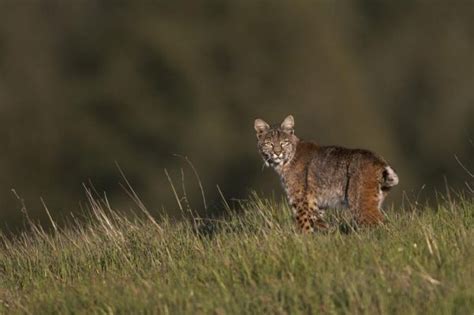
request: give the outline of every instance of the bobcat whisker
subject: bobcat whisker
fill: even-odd
[[[269,159],[264,159],[264,163],[262,165],[262,171],[263,171],[265,167],[269,167],[270,165],[268,161],[272,158],[267,158]]]

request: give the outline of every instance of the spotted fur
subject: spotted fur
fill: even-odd
[[[335,146],[320,146],[312,142],[300,140],[294,133],[294,118],[290,115],[279,125],[271,126],[261,119],[256,119],[254,125],[257,135],[258,149],[266,165],[273,167],[280,177],[289,202],[293,210],[297,224],[303,232],[307,233],[328,227],[324,219],[325,210],[329,208],[348,208],[353,214],[358,223],[368,225],[380,224],[383,220],[381,205],[389,190],[399,182],[397,174],[383,159],[371,151],[359,149],[351,149]]]

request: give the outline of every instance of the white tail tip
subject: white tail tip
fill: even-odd
[[[398,176],[393,169],[389,166],[385,167],[385,168],[383,176],[384,176],[384,186],[387,187],[391,187],[396,186],[399,182],[399,178]]]

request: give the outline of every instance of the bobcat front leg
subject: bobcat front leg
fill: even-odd
[[[302,203],[292,206],[294,207],[295,215],[298,227],[304,234],[312,233],[316,230],[324,230],[328,228],[328,224],[324,221],[322,212],[314,206],[310,206],[307,202],[300,202]]]
[[[320,231],[324,231],[328,229],[330,227],[329,226],[325,220],[324,217],[324,212],[318,208],[316,208],[312,210],[312,212],[311,223],[313,227],[313,229]]]
[[[302,202],[304,203],[297,204],[293,206],[294,208],[295,216],[298,228],[305,234],[313,233],[314,231],[312,220],[313,215],[311,210],[306,202]]]

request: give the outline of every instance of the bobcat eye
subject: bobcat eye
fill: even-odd
[[[268,147],[272,146],[272,143],[270,141],[266,141],[265,143],[264,141],[264,145]]]
[[[281,142],[282,147],[283,146],[287,146],[289,143],[289,141],[287,140],[285,140]]]

